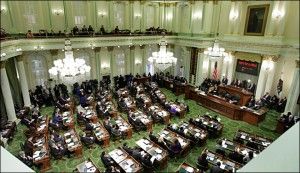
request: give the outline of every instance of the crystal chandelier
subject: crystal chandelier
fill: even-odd
[[[148,60],[149,62],[155,64],[153,65],[159,69],[159,70],[163,71],[171,66],[177,62],[177,58],[173,57],[173,52],[171,52],[167,51],[166,45],[167,45],[166,41],[162,40],[160,44],[160,48],[159,52],[153,52],[151,57],[148,58]]]
[[[228,56],[228,53],[226,53],[224,48],[220,47],[219,48],[219,43],[218,43],[215,41],[213,45],[213,47],[209,47],[208,49],[204,51],[204,54],[210,56],[212,58],[217,58],[224,57]]]
[[[65,42],[65,57],[63,60],[59,59],[54,61],[54,66],[51,68],[49,70],[50,75],[55,76],[60,75],[60,77],[72,77],[82,75],[91,71],[91,67],[85,64],[85,60],[80,58],[78,58],[74,59],[71,43],[69,39],[66,39]]]

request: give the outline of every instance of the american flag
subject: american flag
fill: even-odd
[[[217,80],[218,76],[217,63],[217,61],[216,61],[214,66],[214,70],[213,71],[212,76],[214,80]]]

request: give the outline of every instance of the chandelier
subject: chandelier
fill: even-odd
[[[228,56],[228,53],[226,53],[224,48],[220,47],[219,48],[219,43],[218,43],[215,41],[213,45],[213,47],[209,47],[208,49],[204,51],[204,54],[210,56],[212,58],[217,58],[224,57]]]
[[[166,41],[162,40],[160,44],[160,48],[159,52],[152,52],[152,56],[148,58],[148,60],[149,62],[155,64],[153,65],[159,69],[159,70],[163,71],[171,66],[177,62],[177,58],[173,57],[173,52],[171,52],[167,51],[166,45],[167,45]]]
[[[65,57],[63,60],[59,59],[54,61],[54,66],[51,68],[49,70],[50,75],[56,76],[59,75],[62,77],[72,77],[82,75],[91,71],[91,67],[85,64],[85,60],[80,58],[76,58],[74,59],[71,43],[69,39],[66,39],[65,42]]]

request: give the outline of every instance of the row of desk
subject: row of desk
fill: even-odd
[[[220,97],[209,94],[202,93],[198,91],[196,91],[194,87],[190,86],[189,85],[186,89],[185,94],[185,98],[194,100],[200,104],[200,105],[208,108],[219,113],[228,117],[235,120],[241,120],[253,125],[259,125],[257,124],[265,119],[265,115],[268,110],[265,108],[261,108],[260,110],[256,111],[249,109],[245,107],[232,104],[228,102],[224,99]]]

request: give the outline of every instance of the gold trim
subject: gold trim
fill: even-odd
[[[265,60],[270,60],[274,62],[277,62],[279,60],[279,56],[273,55],[262,55],[264,61]]]
[[[270,4],[265,4],[263,5],[252,5],[248,6],[247,11],[246,20],[244,30],[244,35],[255,36],[264,36],[265,32],[266,25],[269,11]],[[263,7],[265,8],[265,12],[263,21],[262,30],[260,33],[251,33],[247,32],[248,24],[249,20],[250,10],[253,8],[263,8]]]

